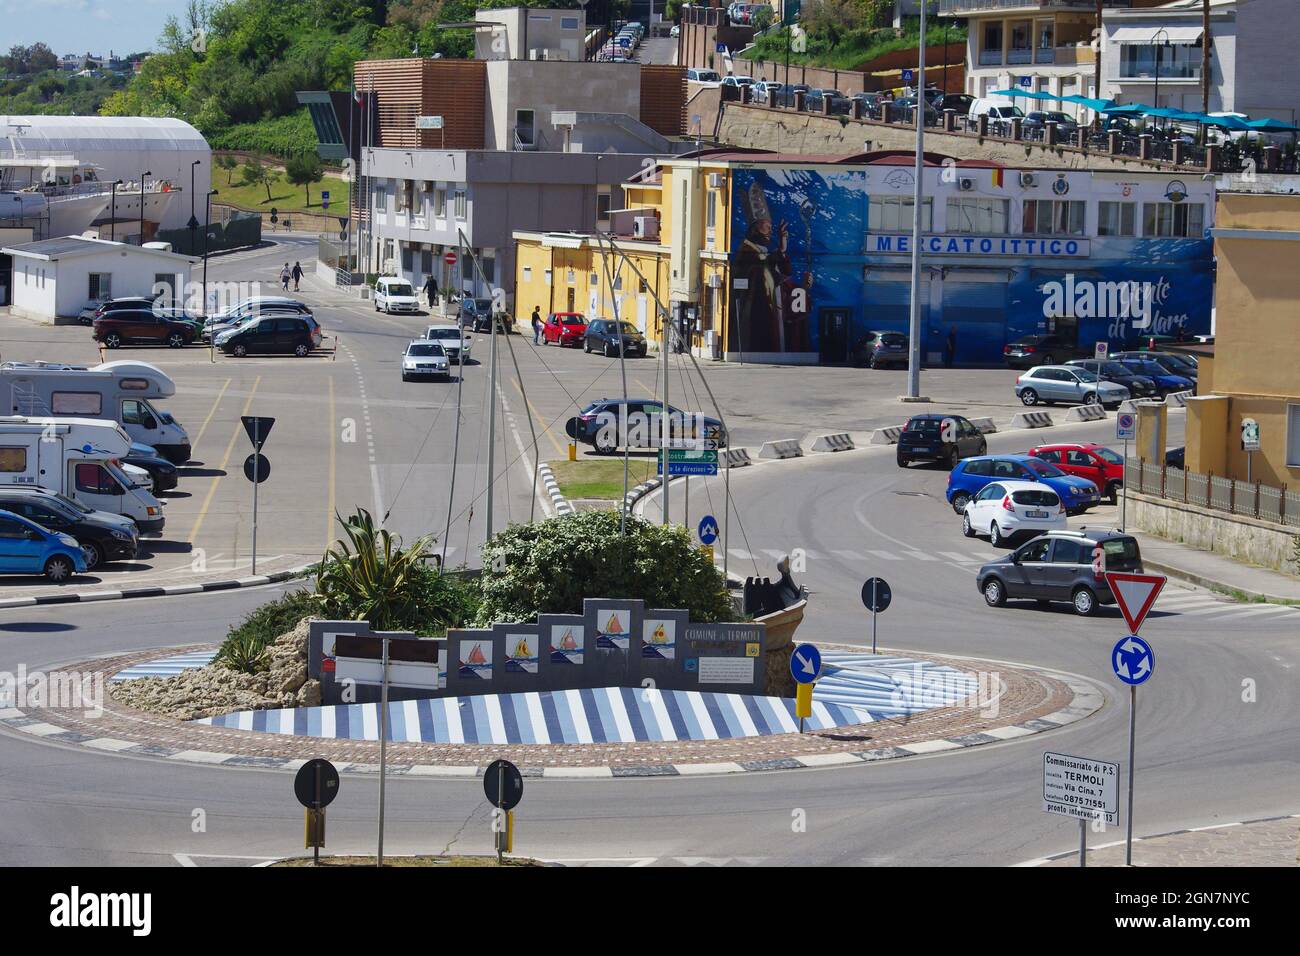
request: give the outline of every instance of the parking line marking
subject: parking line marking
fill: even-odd
[[[566,450],[559,442],[550,426],[546,424],[545,419],[523,392],[518,381],[514,379],[513,384],[527,405],[530,413],[540,428],[542,433],[550,440],[555,449],[557,454],[563,458],[567,456]]]
[[[196,518],[190,534],[187,539],[188,543],[193,545],[195,541],[213,499],[222,475],[218,474],[214,476],[199,513]],[[230,459],[234,445],[243,429],[242,422],[238,422],[233,430],[221,463],[217,470],[221,472],[225,471]],[[258,375],[249,393],[248,398],[241,413],[241,417],[248,414],[262,376]]]
[[[208,414],[201,425],[191,446],[191,455],[196,450],[208,426],[232,380],[231,378],[227,378],[213,404]]]
[[[891,552],[880,550],[870,550],[870,554],[884,560],[893,561],[902,560],[898,556],[891,553]]]

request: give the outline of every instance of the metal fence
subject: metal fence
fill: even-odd
[[[1203,474],[1137,459],[1129,459],[1126,465],[1125,484],[1132,491],[1236,515],[1252,517],[1290,527],[1300,527],[1300,491],[1209,474]]]

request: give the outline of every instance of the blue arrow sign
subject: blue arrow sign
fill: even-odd
[[[706,545],[711,545],[717,540],[719,532],[718,526],[715,518],[711,515],[705,515],[699,523],[697,530],[698,535],[701,542]]]
[[[1140,685],[1150,678],[1154,670],[1154,654],[1150,646],[1137,636],[1128,636],[1118,642],[1112,650],[1112,666],[1117,677],[1125,683],[1133,686]]]
[[[820,653],[814,645],[808,644],[800,644],[794,649],[790,661],[790,670],[795,681],[799,683],[814,683],[819,676],[821,668],[821,660]]]

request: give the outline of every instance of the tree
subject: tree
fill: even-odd
[[[306,191],[307,206],[310,207],[310,188],[311,184],[320,182],[323,178],[324,173],[322,164],[317,156],[313,154],[300,154],[289,159],[286,163],[286,178],[289,183],[304,186]]]
[[[233,179],[233,172],[240,165],[237,159],[233,154],[223,153],[217,157],[217,166],[227,172],[227,185],[231,187]]]
[[[247,186],[260,185],[264,186],[266,190],[268,203],[272,201],[271,185],[278,180],[279,174],[254,160],[243,165],[241,185]]]

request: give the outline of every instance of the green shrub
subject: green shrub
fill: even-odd
[[[303,588],[286,594],[251,611],[241,623],[230,629],[216,657],[215,661],[232,669],[247,673],[255,673],[265,668],[267,646],[316,611],[316,605],[310,592]]]
[[[694,546],[684,527],[657,525],[628,515],[626,536],[619,536],[620,514],[615,510],[582,512],[527,525],[512,525],[489,540],[482,551],[483,571],[479,585],[484,600],[478,614],[478,623],[529,621],[539,613],[581,613],[585,597],[636,598],[644,600],[648,608],[689,609],[693,621],[707,622],[737,619],[722,576],[703,551]]]

